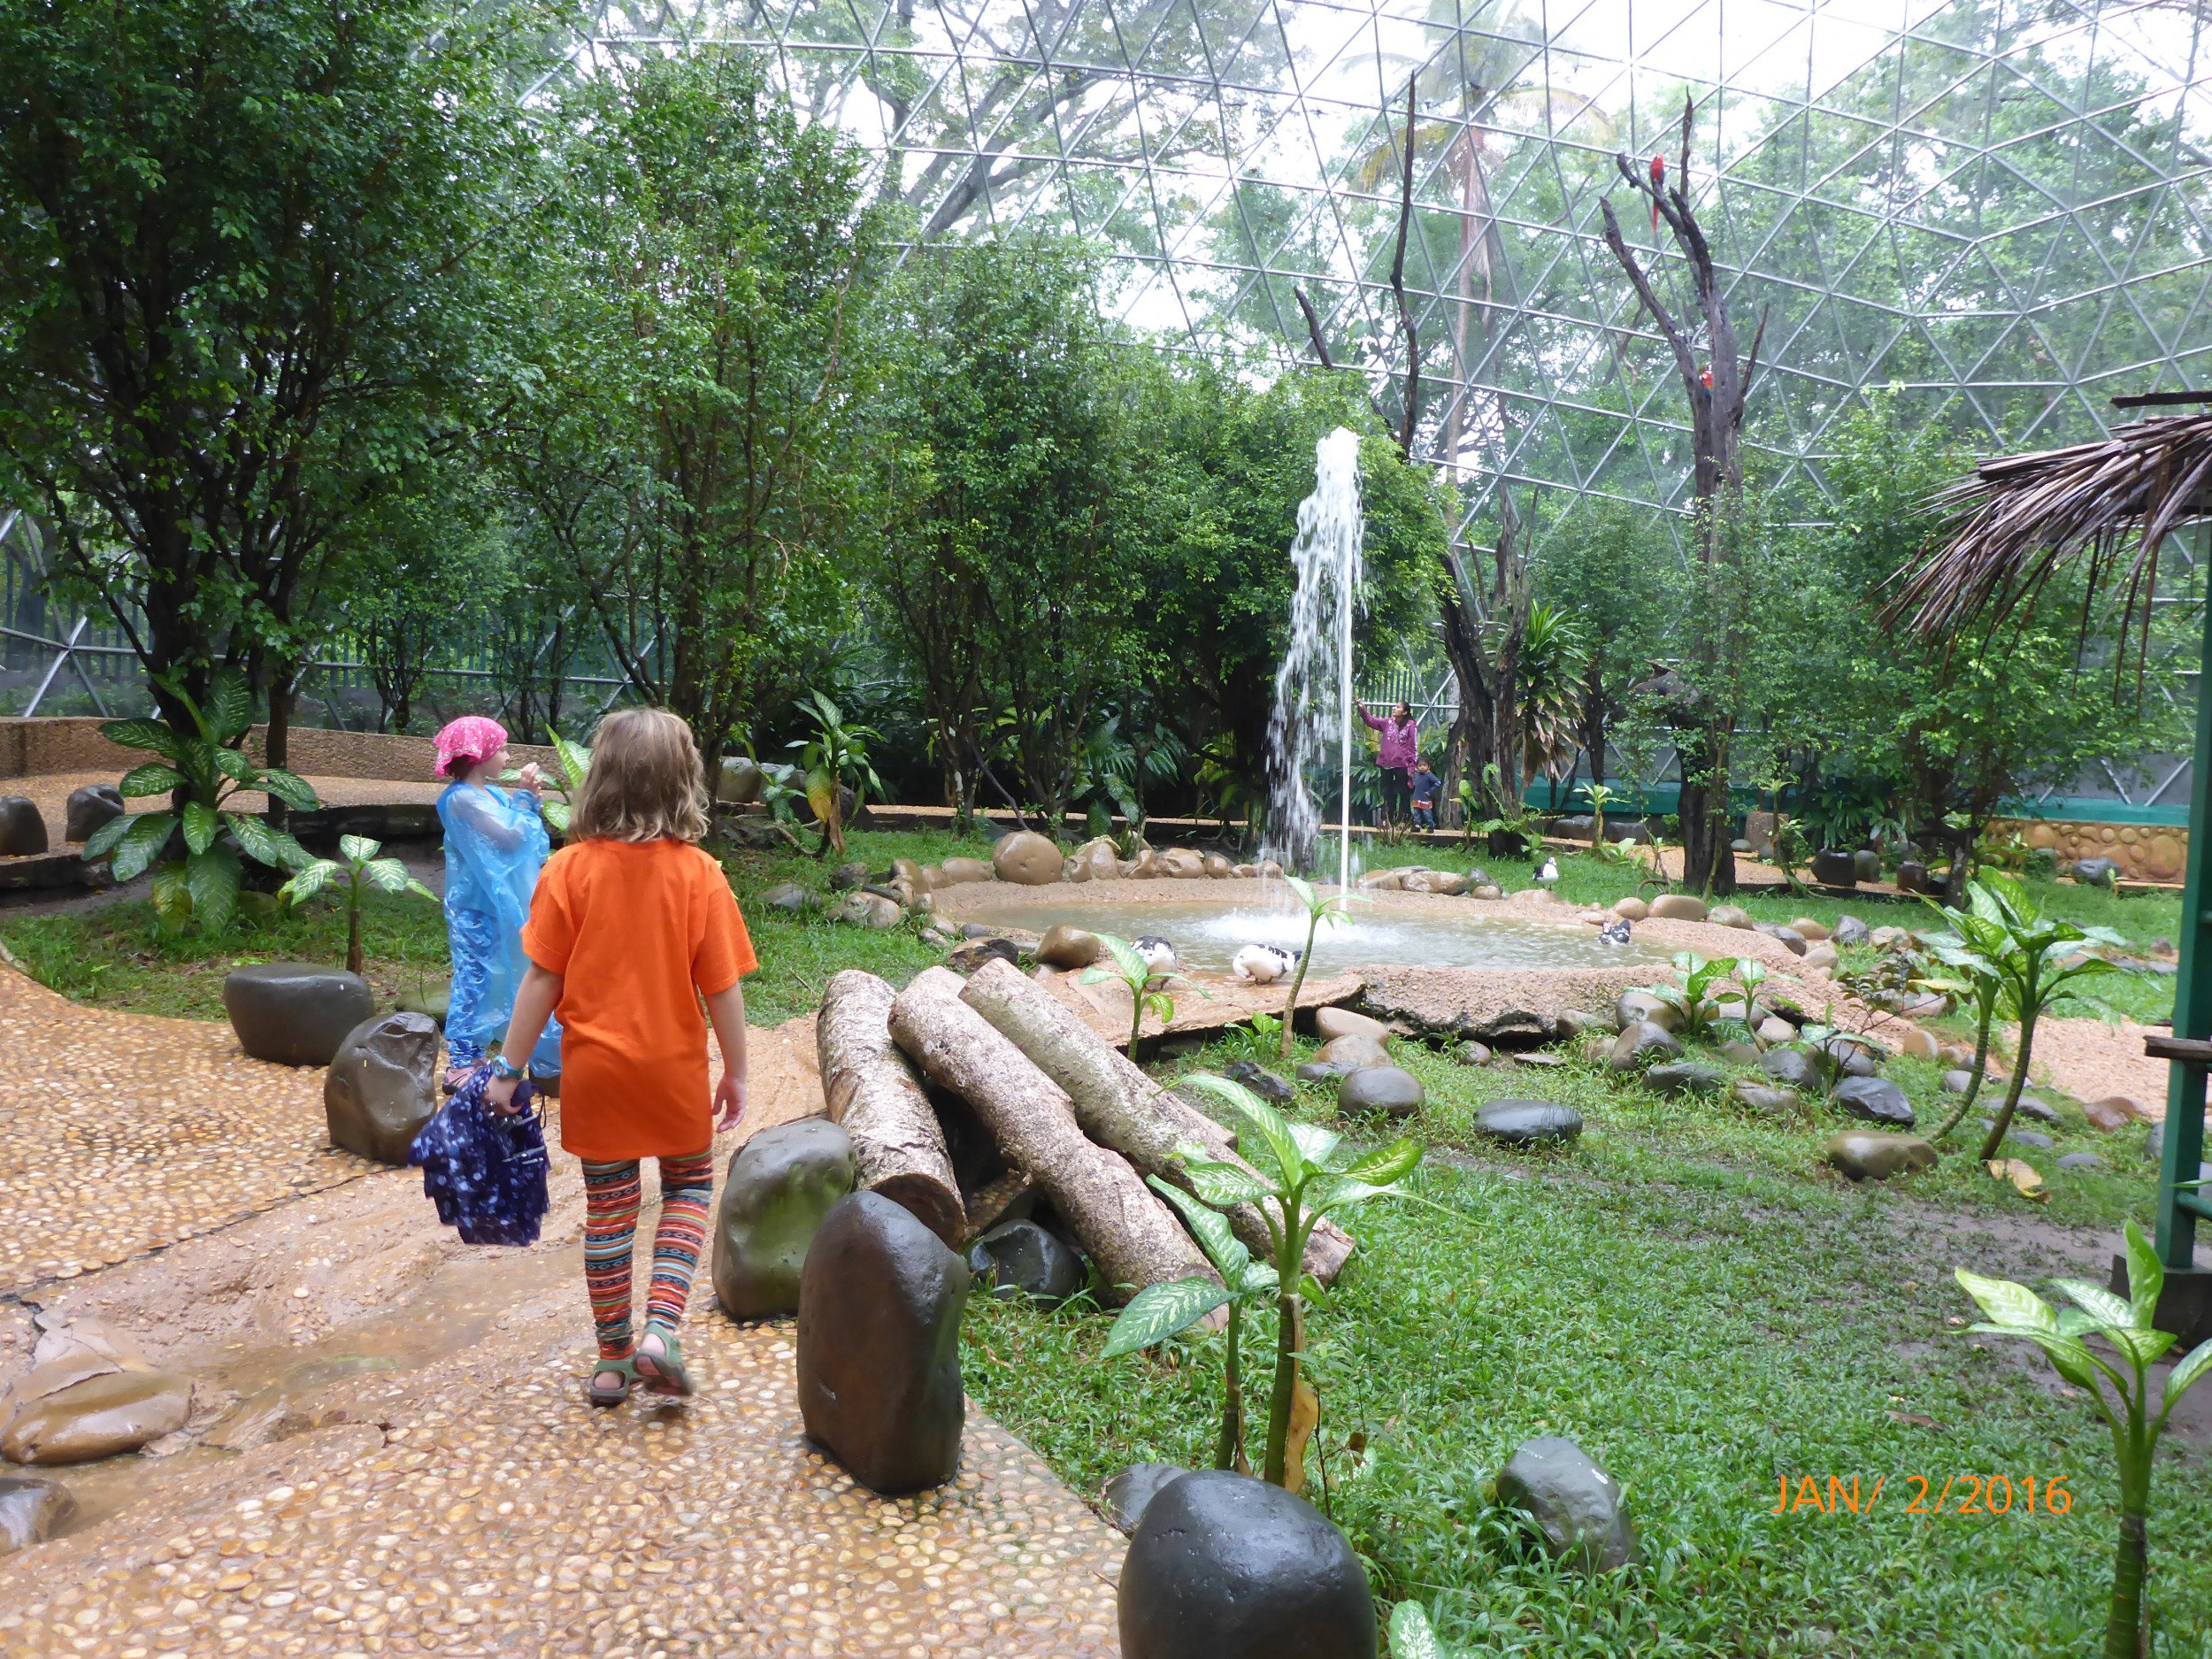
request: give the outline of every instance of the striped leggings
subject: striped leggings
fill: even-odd
[[[632,1255],[642,1195],[640,1161],[594,1162],[583,1161],[586,1199],[584,1244],[586,1281],[601,1357],[626,1358],[633,1351]],[[680,1323],[705,1238],[713,1177],[711,1148],[687,1157],[658,1159],[662,1210],[655,1237],[652,1271],[646,1300],[645,1324],[672,1331]]]

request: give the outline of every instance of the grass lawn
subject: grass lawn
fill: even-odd
[[[2108,1437],[2037,1356],[1962,1332],[1974,1310],[1949,1277],[1955,1265],[2026,1279],[2101,1271],[2096,1234],[2149,1213],[2153,1175],[2137,1130],[2101,1135],[2064,1104],[2054,1148],[2024,1155],[2051,1179],[2048,1203],[2032,1204],[1978,1173],[1958,1140],[1937,1169],[1891,1186],[1852,1189],[1820,1164],[1826,1114],[1778,1124],[1716,1102],[1668,1101],[1580,1064],[1464,1066],[1401,1044],[1429,1100],[1411,1130],[1432,1148],[1413,1202],[1379,1204],[1353,1218],[1362,1249],[1310,1324],[1311,1372],[1324,1402],[1313,1493],[1349,1532],[1386,1599],[1419,1598],[1456,1654],[2002,1655],[2091,1651],[2101,1631],[2116,1512]],[[1203,1462],[1218,1419],[1219,1337],[1202,1334],[1146,1355],[1101,1362],[1110,1318],[1083,1299],[1051,1312],[975,1299],[963,1356],[972,1394],[1086,1494],[1131,1461]],[[258,922],[218,941],[157,939],[142,902],[0,923],[0,939],[44,981],[88,1002],[219,1018],[220,975],[237,961],[340,958],[343,927],[334,907]],[[1522,1439],[1549,1432],[1574,1439],[1623,1481],[1645,1548],[1641,1567],[1596,1581],[1557,1568],[1532,1548],[1522,1522],[1489,1506],[1484,1485]],[[864,964],[899,982],[935,957],[910,928],[875,932],[771,911],[758,896],[788,879],[826,892],[829,864],[791,854],[738,853],[726,860],[764,964],[747,992],[756,1024],[808,1011],[837,968]],[[2212,1650],[2212,1458],[2200,1435],[2161,1455],[2151,1523],[2158,1655],[2172,1659]],[[385,997],[445,968],[443,919],[421,900],[376,898],[368,910],[371,977]],[[1471,1131],[1480,1104],[1509,1094],[1571,1102],[1588,1125],[1571,1149],[1522,1158],[1486,1150]],[[2178,929],[2177,902],[2037,883],[2038,897],[2060,913],[2114,926],[2139,946]],[[2001,1516],[1908,1513],[1924,1476],[1925,1509],[1951,1476],[2008,1477],[2016,1497]],[[1871,924],[1920,922],[1919,906],[1797,895],[1744,902],[1763,920],[1856,912]],[[985,849],[941,834],[855,834],[850,856],[870,864]],[[1561,860],[1563,897],[1602,902],[1634,888],[1636,872],[1583,855]],[[1773,1509],[1802,1477],[1858,1484],[1862,1509]],[[1370,860],[1481,865],[1509,888],[1529,884],[1529,864],[1385,847]],[[1887,1069],[1925,1116],[1940,1102],[1935,1065],[1899,1059]],[[2025,1514],[2027,1479],[2064,1481],[2071,1512]],[[1234,1041],[1164,1062],[1161,1075],[1227,1064]],[[1331,1121],[1333,1092],[1302,1086],[1295,1113]],[[2094,1148],[2106,1168],[2055,1172],[2058,1153]],[[1248,1336],[1254,1367],[1273,1340],[1263,1317]]]

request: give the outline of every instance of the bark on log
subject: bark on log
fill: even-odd
[[[1175,1156],[1180,1147],[1195,1143],[1215,1158],[1243,1164],[1231,1131],[1159,1086],[1115,1047],[1095,1034],[1076,1013],[1010,964],[995,959],[970,976],[961,998],[1025,1054],[1070,1097],[1079,1125],[1090,1139],[1124,1155],[1142,1176],[1156,1176],[1186,1192],[1194,1191],[1189,1176]],[[1353,1240],[1325,1218],[1312,1231],[1305,1256],[1306,1270],[1323,1284],[1332,1283],[1353,1248]],[[1260,1260],[1273,1260],[1266,1219],[1255,1205],[1240,1205],[1225,1213],[1234,1233]]]
[[[889,1025],[893,1038],[933,1081],[962,1095],[992,1132],[1012,1164],[1030,1175],[1048,1197],[1101,1270],[1112,1301],[1122,1302],[1151,1285],[1194,1276],[1216,1277],[1181,1224],[1121,1156],[1085,1139],[1067,1095],[1013,1044],[959,999],[964,982],[949,970],[933,967],[918,976],[892,1004]]]
[[[895,994],[887,981],[860,970],[845,970],[832,977],[826,989],[817,1028],[821,1080],[830,1118],[843,1127],[853,1143],[859,1188],[874,1191],[907,1209],[951,1248],[958,1249],[966,1233],[965,1209],[939,1121],[910,1064],[892,1041],[887,1022]]]

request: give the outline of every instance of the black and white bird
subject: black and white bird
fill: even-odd
[[[1171,941],[1163,936],[1147,935],[1134,941],[1134,950],[1156,975],[1171,972],[1176,967],[1176,955]]]
[[[1267,945],[1248,944],[1239,949],[1232,961],[1232,969],[1237,978],[1247,983],[1263,985],[1271,983],[1292,972],[1301,953]]]
[[[1601,926],[1598,937],[1601,942],[1615,946],[1627,946],[1631,941],[1631,923],[1627,918],[1617,918]]]
[[[1535,874],[1534,879],[1538,884],[1548,887],[1555,884],[1560,878],[1555,857],[1548,856]]]

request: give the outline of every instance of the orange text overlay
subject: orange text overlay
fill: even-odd
[[[2047,1514],[2062,1517],[2070,1512],[2074,1500],[2066,1476],[2014,1478],[2003,1475],[1827,1477],[1825,1482],[1809,1473],[1793,1479],[1786,1474],[1778,1476],[1778,1503],[1769,1513],[1873,1514],[1878,1509],[1911,1515],[1990,1516]]]

